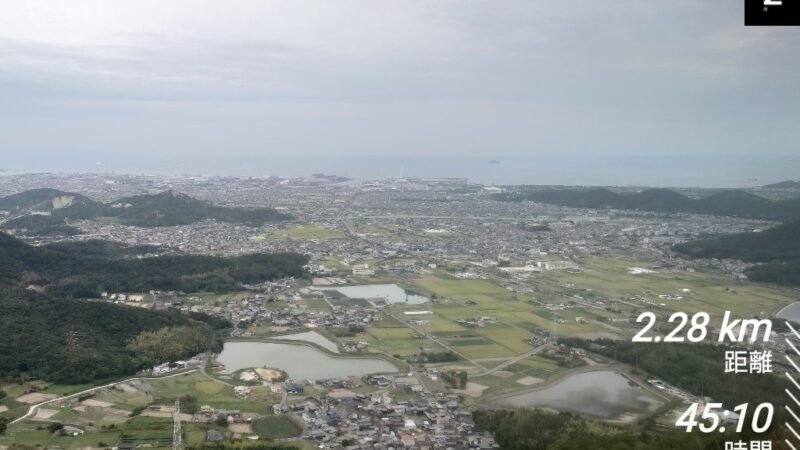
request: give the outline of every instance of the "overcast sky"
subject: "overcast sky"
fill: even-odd
[[[796,28],[744,28],[741,1],[714,0],[422,1],[337,0],[309,1],[163,1],[60,1],[4,0],[0,3],[0,152],[6,161],[38,160],[78,153],[102,160],[135,153],[143,157],[222,157],[348,155],[456,156],[641,155],[797,155],[800,138],[800,35]]]

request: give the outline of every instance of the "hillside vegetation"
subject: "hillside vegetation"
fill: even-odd
[[[502,201],[533,201],[579,208],[635,210],[671,213],[691,213],[728,216],[733,216],[780,221],[800,219],[800,199],[774,201],[742,191],[722,191],[700,199],[694,199],[668,189],[648,189],[634,193],[618,193],[604,188],[582,189],[541,189],[523,188],[519,191],[494,195],[496,199]]]
[[[117,218],[125,224],[146,227],[184,225],[207,219],[213,219],[225,222],[239,223],[251,226],[259,226],[267,222],[273,222],[287,220],[291,217],[278,212],[271,208],[247,208],[221,207],[172,191],[168,191],[153,195],[142,195],[124,198],[111,203],[107,214]]]
[[[665,430],[654,426],[619,428],[600,421],[587,419],[568,413],[556,413],[533,409],[520,409],[511,411],[500,411],[482,410],[475,413],[475,420],[477,425],[492,432],[501,448],[505,450],[583,450],[592,449],[615,450],[672,450],[677,449],[718,450],[722,441],[740,438],[731,432],[712,434],[689,433],[679,430]]]
[[[240,283],[255,283],[290,276],[298,277],[304,275],[303,267],[307,262],[307,257],[295,253],[251,254],[231,258],[197,255],[166,256],[147,258],[124,258],[125,251],[110,257],[95,247],[93,256],[84,254],[85,249],[90,246],[100,247],[102,244],[64,245],[32,247],[4,233],[0,233],[0,285],[39,286],[54,294],[71,297],[97,297],[102,291],[118,291],[137,292],[149,290],[208,291],[225,291],[239,289]]]
[[[53,189],[36,189],[0,198],[0,211],[7,211],[12,218],[0,225],[1,229],[14,230],[29,236],[66,236],[78,234],[79,230],[68,225],[72,221],[104,217],[113,218],[126,225],[148,227],[185,225],[208,219],[259,227],[265,223],[289,220],[291,216],[279,212],[272,208],[221,207],[174,191],[166,191],[158,194],[134,196],[120,199],[109,204],[94,201],[80,194],[66,192]]]
[[[750,262],[766,263],[749,268],[746,272],[749,279],[756,281],[790,285],[800,285],[800,221],[783,224],[761,232],[741,233],[679,244],[674,246],[673,250],[692,258],[718,258],[737,259]]]
[[[70,384],[79,383],[134,373],[137,369],[176,358],[188,357],[206,350],[218,350],[221,346],[220,330],[227,325],[207,316],[196,314],[190,317],[174,311],[155,311],[138,308],[125,308],[104,303],[70,299],[58,299],[46,293],[35,293],[7,287],[0,289],[0,329],[4,331],[0,343],[0,379],[40,379]],[[180,329],[180,339],[173,339],[168,353],[158,354],[146,346],[130,344],[147,340],[151,331]]]
[[[218,350],[221,342],[218,330],[229,327],[227,322],[201,314],[184,315],[174,311],[156,311],[112,305],[96,301],[80,300],[79,297],[97,297],[101,291],[138,292],[149,290],[219,291],[240,289],[240,283],[254,283],[286,276],[303,276],[307,257],[293,253],[247,255],[235,258],[196,256],[137,257],[153,251],[149,246],[132,247],[100,241],[75,242],[33,247],[4,233],[0,233],[0,378],[37,378],[67,383],[80,383],[134,372],[139,368],[196,354],[208,350]],[[35,287],[36,292],[26,288]]]
[[[25,235],[45,237],[64,237],[77,235],[81,233],[79,229],[75,227],[67,225],[64,218],[51,215],[37,214],[29,214],[17,217],[0,224],[0,229],[18,231]]]
[[[637,343],[626,341],[615,341],[604,339],[589,341],[576,338],[563,338],[558,341],[574,347],[583,348],[629,365],[697,395],[709,396],[723,403],[728,407],[745,402],[757,403],[771,401],[777,404],[782,401],[783,389],[789,386],[789,380],[770,374],[743,374],[723,373],[722,369],[725,364],[725,349],[710,345],[662,343],[657,344]]]

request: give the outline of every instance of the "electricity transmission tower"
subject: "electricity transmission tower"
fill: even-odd
[[[173,450],[183,450],[182,435],[180,417],[180,401],[176,399],[175,403],[173,419],[174,423],[173,440]]]

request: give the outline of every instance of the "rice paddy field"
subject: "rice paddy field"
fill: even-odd
[[[688,272],[684,271],[676,272],[665,269],[656,269],[655,273],[647,273],[636,275],[630,274],[628,270],[632,267],[646,267],[646,263],[616,258],[588,257],[582,263],[584,271],[576,274],[564,273],[552,273],[552,279],[562,283],[572,283],[576,290],[582,290],[596,296],[612,299],[630,299],[637,296],[649,298],[655,303],[664,305],[655,307],[667,311],[682,311],[689,314],[701,311],[708,312],[711,316],[721,317],[725,311],[731,311],[738,317],[769,316],[773,315],[784,306],[797,300],[798,293],[787,288],[735,280],[728,276],[707,271]],[[662,295],[675,295],[683,298],[672,300],[658,297]]]
[[[513,293],[502,286],[503,279],[458,279],[439,269],[409,283],[411,289],[434,299],[432,303],[412,306],[394,305],[389,310],[395,322],[379,328],[370,328],[359,338],[371,344],[373,351],[405,356],[419,352],[422,346],[442,350],[437,342],[452,349],[467,359],[509,358],[525,354],[533,349],[528,341],[536,331],[554,332],[560,336],[629,338],[640,326],[629,322],[631,316],[647,310],[668,314],[674,311],[682,311],[690,314],[704,310],[717,319],[727,310],[740,318],[772,315],[784,306],[795,301],[799,295],[790,289],[735,280],[723,274],[702,271],[692,272],[657,269],[652,273],[633,274],[628,270],[633,267],[649,267],[648,263],[617,257],[592,257],[581,260],[581,273],[545,272],[530,280],[535,292],[528,294]],[[478,326],[468,326],[465,321],[491,317]],[[430,315],[404,315],[409,310],[428,310]],[[416,331],[435,340],[414,338]]]

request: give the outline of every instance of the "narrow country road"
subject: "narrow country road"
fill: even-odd
[[[160,377],[134,377],[117,381],[104,385],[94,387],[72,394],[44,401],[30,406],[28,412],[24,415],[10,422],[9,424],[14,424],[30,417],[42,406],[76,397],[99,390],[111,387],[119,384],[137,380],[157,380],[179,376],[191,373],[201,369],[192,369],[190,370],[184,371]]]

